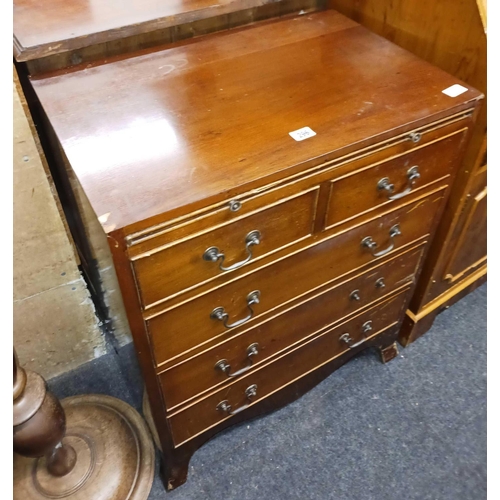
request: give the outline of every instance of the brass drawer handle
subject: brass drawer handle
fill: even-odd
[[[216,410],[226,413],[229,415],[235,415],[246,409],[252,402],[252,400],[257,394],[257,385],[253,384],[245,390],[245,394],[248,401],[246,404],[240,407],[233,411],[232,412],[232,407],[226,399],[222,401],[216,406]]]
[[[229,271],[237,269],[241,267],[252,259],[252,246],[260,244],[261,240],[261,233],[257,230],[253,230],[246,235],[245,240],[245,249],[247,253],[247,258],[239,262],[233,264],[227,267],[223,266],[225,258],[225,254],[219,250],[219,248],[214,246],[207,249],[202,256],[204,261],[213,262],[217,262],[220,258],[219,268],[223,271]]]
[[[394,184],[391,184],[389,178],[385,177],[379,180],[377,184],[377,191],[383,191],[388,194],[387,198],[390,200],[396,200],[401,198],[409,194],[412,190],[416,181],[416,180],[420,178],[420,174],[418,170],[418,164],[410,168],[407,172],[407,187],[399,193],[394,194],[390,194],[394,192]]]
[[[388,253],[394,249],[395,245],[394,238],[402,234],[399,228],[398,223],[390,228],[389,232],[389,236],[391,240],[390,245],[385,249],[378,252],[373,251],[377,248],[377,243],[369,236],[365,237],[361,242],[361,246],[368,249],[374,257],[380,257]]]
[[[240,326],[248,321],[252,318],[254,314],[254,310],[251,306],[260,302],[260,292],[261,291],[257,290],[252,292],[247,295],[247,306],[250,312],[248,316],[232,324],[228,324],[229,314],[225,311],[224,307],[218,306],[211,312],[210,317],[212,319],[218,320],[223,322],[225,328],[231,329]]]
[[[339,340],[347,344],[350,349],[353,349],[364,343],[367,340],[366,335],[369,332],[373,330],[372,323],[371,319],[362,325],[362,332],[364,336],[364,338],[358,342],[353,344],[353,339],[351,338],[349,333],[345,333],[340,336]]]
[[[246,349],[247,366],[239,370],[234,373],[230,373],[231,367],[230,363],[225,359],[221,359],[215,364],[214,368],[221,371],[231,378],[239,376],[246,372],[252,368],[253,362],[252,357],[258,355],[258,343],[253,343]]]

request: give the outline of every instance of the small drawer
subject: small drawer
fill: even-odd
[[[249,215],[213,228],[205,229],[161,247],[153,249],[132,259],[142,303],[145,309],[178,293],[221,275],[227,275],[251,262],[309,236],[312,232],[319,189],[317,185],[306,190],[259,209]]]
[[[412,196],[433,183],[437,182],[450,175],[460,152],[460,146],[466,135],[467,129],[460,129],[407,152],[336,178],[330,182],[330,187],[326,221],[326,228],[328,229],[375,209],[385,204],[397,204],[405,198]]]
[[[245,410],[249,406],[344,353],[358,346],[362,349],[362,343],[396,324],[400,318],[408,295],[404,292],[366,311],[344,323],[309,340],[292,351],[236,380],[232,383],[183,409],[169,416],[169,420],[175,445],[178,446],[235,414]]]
[[[313,297],[236,337],[170,368],[160,374],[161,383],[167,408],[169,410],[205,391],[240,377],[274,355],[315,334],[326,327],[335,323],[402,287],[408,287],[412,282],[423,251],[421,245],[363,273],[338,284],[334,287]]]
[[[206,349],[215,343],[225,340],[251,326],[268,312],[328,284],[346,274],[356,271],[363,272],[374,262],[426,236],[430,232],[436,211],[439,207],[444,194],[444,186],[441,190],[398,209],[287,257],[231,282],[215,282],[216,287],[205,293],[182,303],[154,313],[146,318],[157,366],[162,365],[189,351]]]

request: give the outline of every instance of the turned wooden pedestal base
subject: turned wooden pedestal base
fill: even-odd
[[[68,499],[73,500],[147,500],[153,481],[155,456],[153,443],[145,423],[137,412],[125,402],[106,395],[84,395],[67,398],[61,402],[47,390],[45,382],[37,373],[23,370],[14,355],[14,500]]]
[[[72,470],[64,476],[56,477],[48,472],[46,457],[33,459],[14,454],[14,500],[31,500],[61,498],[88,500],[96,499],[117,500],[144,500],[149,496],[154,474],[154,448],[148,431],[138,413],[127,404],[115,398],[103,395],[85,395],[68,398],[62,401],[67,421],[67,430],[62,442],[64,446],[69,446],[76,451],[76,462]]]

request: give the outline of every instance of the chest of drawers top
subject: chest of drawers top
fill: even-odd
[[[208,36],[160,50],[151,50],[97,64],[33,78],[32,83],[63,150],[106,234],[123,229],[123,234],[131,234],[259,188],[312,167],[380,142],[468,108],[482,95],[472,88],[454,98],[444,94],[443,90],[457,83],[456,79],[381,38],[334,11],[331,10]],[[297,142],[288,133],[309,126],[317,135]]]

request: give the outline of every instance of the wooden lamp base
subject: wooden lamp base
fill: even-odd
[[[14,428],[14,465],[14,500],[68,499],[75,500],[146,500],[150,492],[154,476],[155,452],[151,436],[144,421],[134,409],[122,401],[106,395],[85,395],[66,398],[60,403],[46,388],[42,403],[34,414],[27,420]],[[31,379],[44,382],[40,376],[27,371],[27,389]],[[38,431],[31,430],[35,424]],[[60,429],[61,435],[56,436]]]

